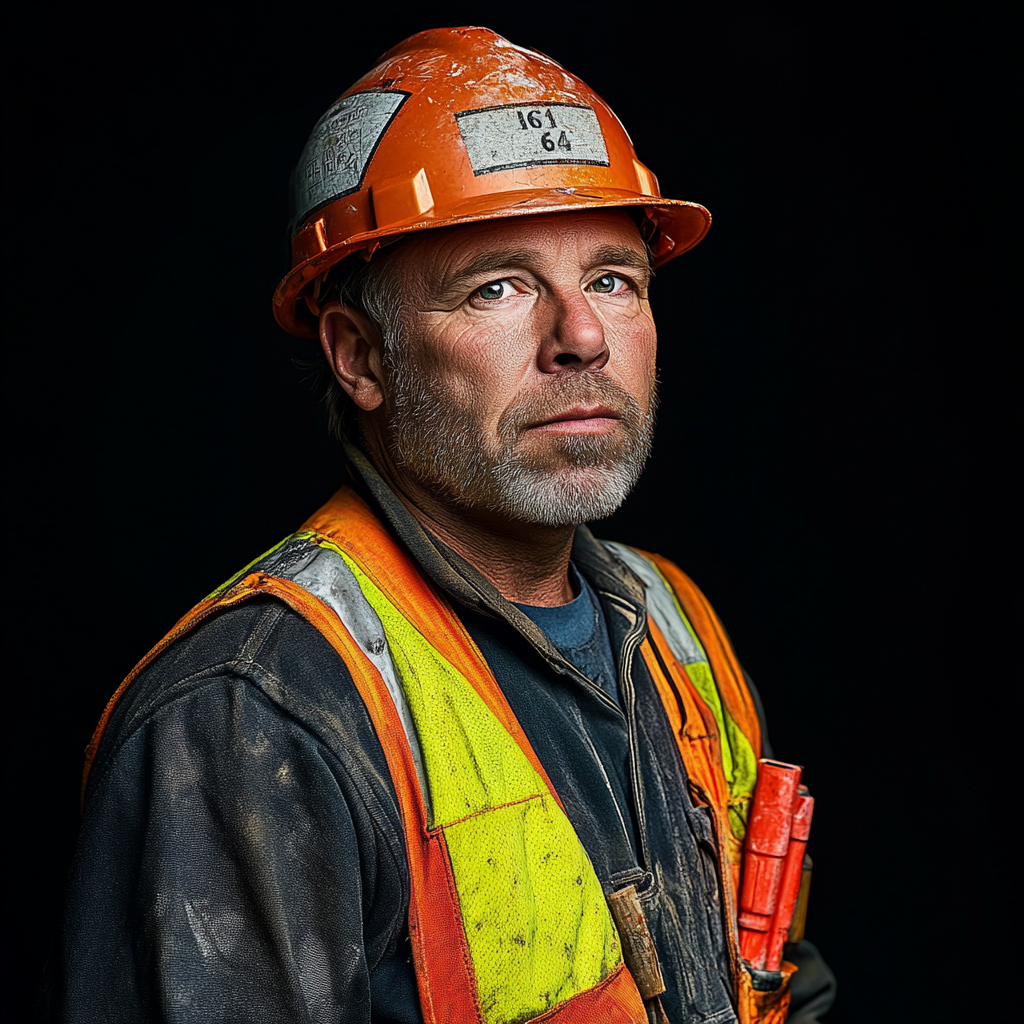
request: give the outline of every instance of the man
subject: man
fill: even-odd
[[[610,514],[635,484],[650,449],[656,405],[656,333],[647,294],[652,269],[700,241],[710,221],[702,206],[663,199],[611,110],[556,63],[479,28],[423,32],[392,50],[319,121],[297,168],[292,268],[275,295],[275,315],[289,332],[319,334],[331,373],[330,415],[344,442],[352,482],[302,528],[195,607],[129,677],[106,710],[88,754],[82,830],[61,946],[50,964],[46,996],[52,1017],[69,1020],[268,1021],[781,1021],[794,992],[794,1019],[810,1021],[831,1003],[831,976],[804,942],[781,971],[752,971],[737,955],[736,900],[742,842],[760,756],[768,753],[757,701],[714,614],[696,587],[669,562],[595,539],[581,523]]]

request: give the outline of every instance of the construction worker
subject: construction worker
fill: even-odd
[[[716,615],[695,585],[666,559],[595,539],[583,523],[610,515],[635,484],[650,449],[656,404],[655,329],[647,293],[652,271],[699,243],[711,221],[703,206],[664,198],[615,116],[594,92],[552,60],[477,27],[424,31],[391,50],[317,122],[294,175],[293,265],[274,295],[274,314],[286,332],[319,337],[330,369],[330,423],[342,439],[351,480],[297,532],[235,576],[185,616],[114,694],[90,745],[83,788],[83,820],[62,935],[49,965],[43,1003],[53,1020],[146,1021],[700,1022],[814,1020],[832,1003],[832,977],[808,942],[791,945],[780,971],[755,971],[738,956],[736,907],[743,839],[760,757],[769,754],[758,700]]]

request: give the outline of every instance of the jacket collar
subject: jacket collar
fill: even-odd
[[[503,619],[515,629],[560,673],[576,679],[581,676],[535,624],[513,604],[506,600],[489,580],[461,556],[423,528],[388,486],[363,452],[351,443],[345,443],[344,448],[354,488],[393,530],[421,569],[438,588],[458,604],[489,617]],[[641,616],[646,621],[645,587],[640,579],[607,547],[595,538],[586,526],[578,526],[575,533],[571,556],[578,570],[601,596],[614,646],[623,627],[630,628],[627,621],[617,628],[620,617],[635,623]],[[610,609],[619,614],[608,617]]]

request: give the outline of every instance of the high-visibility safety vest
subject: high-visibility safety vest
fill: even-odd
[[[296,533],[243,570],[189,612],[134,670],[109,701],[88,749],[83,784],[114,706],[131,681],[176,639],[219,610],[265,594],[283,601],[320,631],[344,662],[368,710],[387,760],[403,821],[410,878],[409,932],[423,1017],[430,1024],[510,1024],[537,1020],[554,1024],[647,1024],[641,996],[623,961],[620,940],[600,882],[540,761],[485,661],[454,611],[355,492],[344,487]],[[703,595],[677,567],[658,557],[613,544],[612,549],[646,583],[650,631],[640,650],[660,694],[696,798],[710,807],[715,822],[725,899],[733,926],[728,929],[740,1020],[765,1024],[784,1022],[788,1003],[788,964],[780,990],[760,993],[739,961],[735,924],[742,840],[756,778],[761,732],[756,710],[725,632]]]

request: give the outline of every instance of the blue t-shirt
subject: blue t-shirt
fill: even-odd
[[[614,701],[619,702],[616,668],[604,615],[597,597],[592,588],[570,562],[569,567],[570,580],[579,595],[566,605],[547,607],[516,604],[547,636],[567,660],[589,679],[607,692]]]

